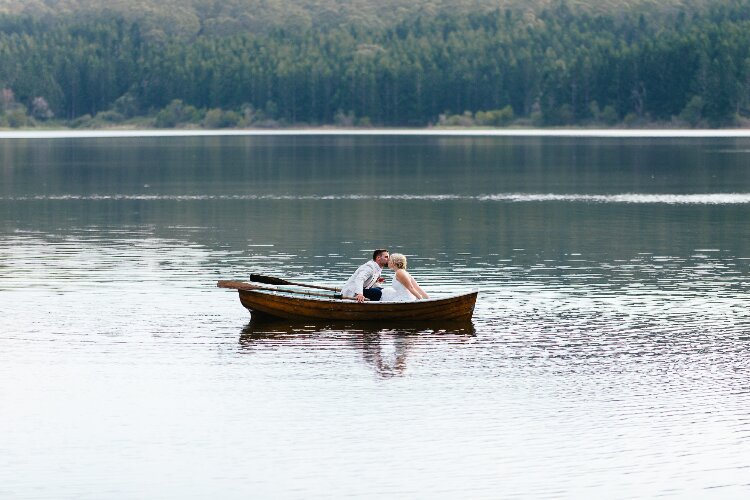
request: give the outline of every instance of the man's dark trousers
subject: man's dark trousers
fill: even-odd
[[[368,299],[372,301],[380,301],[382,294],[382,288],[376,287],[368,288],[363,290],[363,295]]]

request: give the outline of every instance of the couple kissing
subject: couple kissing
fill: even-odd
[[[348,280],[342,289],[342,296],[346,298],[355,298],[359,303],[366,300],[388,302],[405,302],[429,298],[407,270],[407,259],[403,254],[397,253],[389,254],[388,249],[378,249],[373,252],[372,260],[361,265]],[[392,284],[383,288],[378,286],[386,281],[381,277],[381,270],[386,266],[395,272]]]

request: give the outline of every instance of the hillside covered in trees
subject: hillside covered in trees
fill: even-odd
[[[0,127],[43,125],[109,126],[136,121],[142,125],[215,127],[308,125],[389,126],[466,125],[501,126],[512,124],[541,126],[600,125],[736,126],[750,124],[750,0],[688,1],[613,0],[609,2],[572,1],[470,0],[451,2],[440,0],[351,0],[226,0],[142,1],[47,0],[25,1],[0,0]]]
[[[539,12],[558,6],[561,0],[0,0],[0,14],[27,15],[52,24],[63,18],[92,19],[107,17],[119,17],[129,22],[137,22],[141,27],[141,32],[152,41],[171,35],[183,36],[187,38],[201,35],[228,35],[242,32],[265,33],[274,28],[284,28],[297,30],[329,28],[344,25],[352,25],[382,28],[415,16],[432,16],[440,13],[467,14],[482,14],[496,10],[506,10]],[[650,17],[672,15],[681,10],[694,10],[703,8],[716,0],[566,0],[567,6],[574,10],[591,14],[607,14],[615,17],[642,12]]]

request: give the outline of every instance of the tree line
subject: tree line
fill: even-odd
[[[122,18],[68,19],[53,26],[28,16],[0,16],[0,126],[20,126],[52,120],[71,125],[117,123],[138,117],[149,117],[154,125],[168,127],[190,124],[209,126],[359,125],[390,126],[465,125],[503,126],[512,123],[546,126],[634,124],[652,122],[694,126],[722,126],[742,124],[750,117],[750,0],[733,0],[657,19],[641,14],[620,15],[572,10],[564,2],[537,12],[506,9],[480,12],[420,14],[384,27],[351,23],[302,29],[279,27],[263,32],[240,32],[229,35],[164,36],[156,41],[145,34],[140,23]]]
[[[432,15],[447,12],[465,14],[473,12],[481,15],[496,9],[538,12],[567,1],[576,11],[617,15],[632,12],[646,12],[651,19],[657,19],[675,11],[700,9],[717,0],[590,0],[126,0],[0,0],[0,14],[27,15],[44,21],[51,26],[57,23],[61,17],[69,17],[90,19],[104,16],[117,17],[139,24],[145,37],[151,41],[162,40],[167,36],[178,36],[186,39],[199,35],[230,35],[242,32],[265,33],[272,29],[282,27],[295,30],[314,28],[328,28],[344,24],[374,27],[383,27],[420,15]]]

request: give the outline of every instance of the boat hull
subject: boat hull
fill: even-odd
[[[299,320],[313,319],[318,320],[367,321],[430,321],[434,320],[445,321],[469,321],[472,316],[478,293],[475,291],[443,298],[422,300],[410,302],[359,302],[330,299],[318,299],[295,297],[259,291],[244,290],[239,289],[239,297],[242,305],[250,311],[253,316]]]

